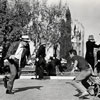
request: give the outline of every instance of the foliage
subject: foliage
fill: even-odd
[[[65,15],[63,15],[63,11],[66,11],[64,10],[59,8],[59,6],[54,6],[48,7],[46,6],[46,2],[42,4],[37,1],[36,2],[35,1],[33,5],[32,18],[33,24],[30,29],[30,34],[32,35],[33,39],[37,39],[34,41],[39,41],[37,42],[42,41],[40,40],[44,38],[46,41],[53,43],[52,44],[58,43],[56,42],[59,42],[60,37],[61,33],[60,35],[60,29],[59,31],[60,27],[60,22],[61,24],[60,19],[63,18],[61,17]]]
[[[13,8],[9,8],[8,5],[8,4],[7,0],[3,1],[4,0],[0,0],[0,35],[3,35],[4,38],[3,39],[4,42],[8,42],[6,41],[12,42],[19,38],[21,34],[22,28],[29,22],[30,18],[29,11],[26,10],[26,3],[22,4],[20,1],[20,0],[19,1],[15,1],[15,6]],[[28,3],[27,6],[29,7]]]
[[[4,58],[11,43],[17,40],[19,40],[22,34],[23,27],[28,23],[30,19],[30,16],[29,12],[30,12],[29,10],[31,9],[27,9],[25,8],[29,8],[31,7],[27,4],[29,3],[21,3],[21,1],[20,0],[16,0],[15,3],[16,4],[12,7],[9,7],[8,4],[7,0],[0,0],[0,47],[2,44],[3,48],[3,53],[2,51],[3,58]]]
[[[3,39],[5,42],[10,41],[8,42],[12,42],[19,38],[23,30],[26,34],[29,34],[32,40],[34,40],[36,43],[37,44],[42,40],[40,39],[45,39],[47,44],[48,42],[54,44],[55,44],[59,42],[62,49],[62,45],[64,48],[65,46],[64,51],[61,51],[61,57],[65,56],[66,50],[66,49],[69,50],[71,46],[71,38],[70,40],[71,34],[71,17],[70,10],[66,8],[66,5],[62,6],[59,4],[58,6],[56,5],[48,7],[46,4],[46,0],[43,0],[45,1],[41,3],[37,0],[34,0],[32,4],[32,6],[31,8],[27,2],[21,2],[21,0],[15,0],[15,3],[13,7],[9,8],[9,7],[7,4],[7,0],[3,1],[4,0],[0,0],[0,35],[3,35],[4,38]],[[29,24],[32,23],[32,25]]]
[[[68,61],[69,57],[69,54],[68,53],[71,48],[72,48],[71,39],[71,16],[70,11],[71,10],[67,9],[65,14],[66,18],[66,20],[62,19],[61,22],[61,26],[60,24],[61,28],[60,26],[61,38],[61,40],[60,38],[61,42],[60,40],[61,48],[64,48],[60,50],[60,53],[62,58],[66,58]]]
[[[61,55],[62,58],[66,58],[66,51],[68,55],[68,52],[71,48],[71,16],[69,8],[66,8],[66,5],[62,6],[60,5],[62,4],[57,5],[59,6],[55,5],[47,7],[46,2],[45,0],[43,3],[41,3],[37,0],[38,1],[34,1],[33,5],[32,14],[31,20],[33,23],[31,27],[29,27],[29,33],[34,41],[37,43],[35,44],[40,44],[38,43],[42,40],[40,39],[45,39],[47,42],[46,43],[50,42],[51,43],[54,45],[54,44],[59,43],[60,43],[61,49],[60,51]]]

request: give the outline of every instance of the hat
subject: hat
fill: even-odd
[[[89,35],[88,40],[94,40],[94,36],[93,35]]]
[[[22,38],[25,39],[29,39],[29,36],[27,35],[22,35]]]
[[[22,35],[22,40],[26,41],[30,41],[30,39],[28,35]]]

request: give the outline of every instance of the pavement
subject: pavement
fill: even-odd
[[[48,79],[38,80],[34,79],[34,78],[32,79],[28,77],[29,78],[21,78],[15,81],[13,89],[16,92],[12,95],[10,94],[6,94],[5,92],[6,90],[3,85],[2,76],[0,78],[0,100],[100,100],[100,98],[95,98],[92,96],[88,96],[85,98],[78,99],[80,98],[77,96],[78,92],[76,91],[75,87],[73,87],[70,83],[72,79],[72,77],[67,79],[68,78],[57,78],[58,77],[60,76],[55,76],[56,78],[50,79],[46,78]]]

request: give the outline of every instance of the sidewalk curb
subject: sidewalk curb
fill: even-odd
[[[44,79],[66,79],[71,80],[75,78],[75,76],[44,76]],[[37,77],[33,76],[20,76],[20,79],[35,79]],[[0,79],[4,78],[5,75],[0,75]]]

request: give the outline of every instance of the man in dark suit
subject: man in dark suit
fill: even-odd
[[[5,76],[6,77],[2,80],[4,80],[4,85],[6,89],[7,87],[6,94],[14,94],[14,92],[12,92],[13,86],[15,79],[19,78],[20,68],[25,66],[26,62],[26,54],[28,57],[30,53],[29,52],[29,46],[27,42],[27,40],[26,42],[23,38],[22,41],[16,41],[11,44],[9,48],[6,56],[4,62],[5,65],[9,65],[10,71],[10,76],[9,77]]]
[[[39,75],[39,79],[43,79],[44,71],[46,67],[46,60],[45,62],[46,50],[45,51],[46,46],[45,48],[46,44],[45,41],[42,41],[38,50],[36,54],[36,74]]]
[[[88,41],[86,43],[86,54],[85,58],[87,62],[91,65],[91,66],[94,71],[94,48],[99,48],[100,46],[99,44],[98,46],[95,42],[94,37],[93,35],[89,35]]]

